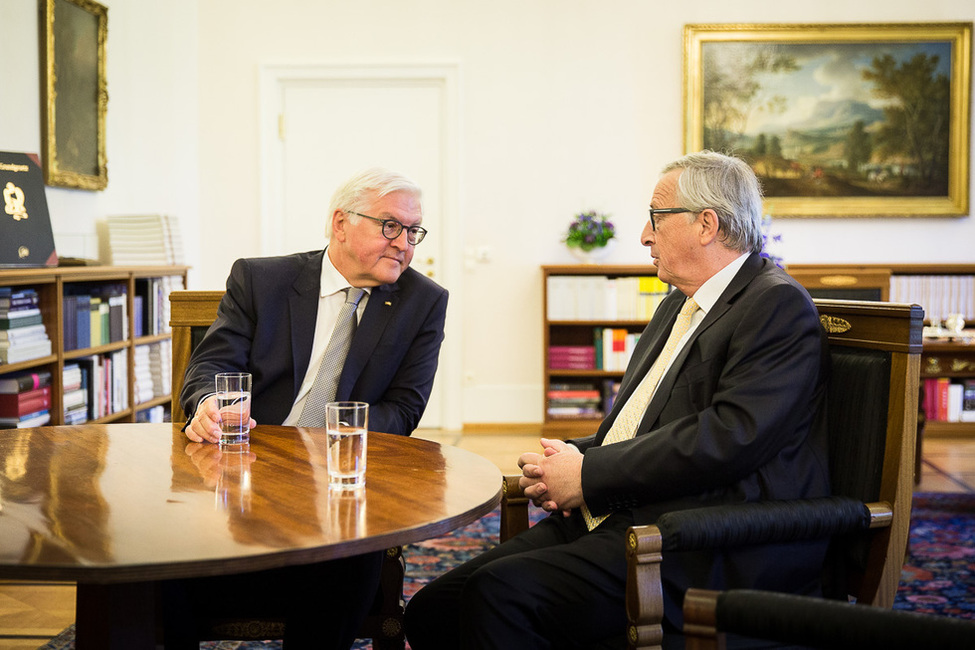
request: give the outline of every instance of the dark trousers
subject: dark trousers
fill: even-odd
[[[521,534],[436,579],[413,596],[407,606],[405,620],[407,638],[413,650],[473,650],[562,649],[591,647],[610,637],[624,638],[626,625],[625,602],[626,564],[623,539],[632,519],[627,512],[614,514],[594,531],[589,533],[581,516],[575,511],[571,517],[550,516]]]
[[[285,624],[284,647],[289,650],[315,649],[346,650],[351,646],[377,594],[383,553],[371,553],[321,563],[233,575],[166,581],[162,586],[164,633],[166,650],[199,649],[200,633],[210,620],[252,617],[282,619]]]

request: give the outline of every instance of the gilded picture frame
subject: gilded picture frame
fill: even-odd
[[[107,163],[105,143],[105,132],[108,97],[106,75],[107,7],[91,0],[39,0],[40,5],[42,86],[42,137],[44,178],[47,185],[100,191],[107,186]]]
[[[684,152],[712,149],[743,156],[758,174],[766,195],[766,211],[776,217],[921,216],[960,216],[969,212],[971,41],[972,27],[970,23],[857,24],[689,24],[684,27]]]

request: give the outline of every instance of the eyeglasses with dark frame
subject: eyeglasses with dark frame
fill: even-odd
[[[394,219],[380,219],[356,212],[352,211],[346,211],[350,214],[353,214],[380,223],[382,227],[382,233],[385,238],[392,241],[399,237],[402,232],[406,230],[408,243],[415,246],[421,242],[427,234],[427,230],[419,226],[406,227],[405,225]]]
[[[656,230],[655,215],[666,214],[676,214],[688,212],[693,212],[686,208],[680,207],[656,209],[651,207],[649,210],[650,221],[652,229],[655,233]]]

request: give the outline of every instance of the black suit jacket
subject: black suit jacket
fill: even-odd
[[[595,515],[618,510],[631,510],[635,524],[654,523],[662,512],[727,503],[829,495],[824,411],[828,370],[828,348],[815,305],[801,286],[770,262],[753,253],[694,332],[661,382],[632,440],[599,446],[617,414],[661,351],[686,297],[676,290],[664,300],[640,338],[627,369],[614,408],[593,436],[570,441],[584,451],[582,486],[586,504]],[[805,593],[816,591],[826,545],[816,543],[709,554],[685,553],[665,554],[663,569],[669,619],[677,624],[684,590],[689,586],[721,589],[739,585]]]
[[[287,417],[308,368],[316,323],[323,250],[278,257],[241,259],[234,262],[216,320],[191,357],[180,399],[186,413],[194,413],[199,399],[214,390],[214,375],[219,372],[244,371],[253,373],[252,416],[260,423],[279,424]],[[363,401],[370,404],[370,430],[409,435],[416,428],[431,392],[443,337],[448,291],[414,270],[408,268],[395,283],[374,287],[356,330],[337,388],[336,399]]]

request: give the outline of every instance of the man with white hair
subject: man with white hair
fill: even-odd
[[[542,452],[523,453],[519,459],[526,496],[553,514],[510,540],[434,580],[411,599],[406,610],[406,633],[413,650],[458,649],[529,650],[587,648],[617,636],[624,646],[626,562],[623,542],[628,526],[650,524],[669,511],[731,503],[825,496],[829,491],[824,420],[818,417],[825,399],[828,355],[815,304],[800,285],[761,254],[761,193],[755,174],[742,160],[710,151],[686,156],[665,167],[653,193],[649,219],[641,235],[661,279],[674,286],[639,339],[611,411],[592,436],[566,441],[541,439]],[[737,586],[803,593],[818,591],[825,541],[716,552],[666,553],[661,567],[665,602],[665,647],[679,638],[683,593],[690,586],[720,589]]]
[[[220,437],[219,413],[212,395],[216,372],[240,371],[252,373],[252,426],[258,423],[324,427],[324,402],[353,400],[369,403],[369,430],[409,436],[420,421],[432,388],[444,331],[448,291],[409,267],[416,247],[424,238],[419,187],[403,175],[372,168],[348,180],[333,196],[326,228],[326,249],[277,257],[241,259],[234,262],[216,320],[190,358],[180,399],[186,413],[193,414],[183,431],[192,443],[216,443]],[[278,612],[286,616],[286,647],[349,648],[376,592],[382,554],[372,554],[313,565],[251,574],[173,582],[168,591],[167,640],[186,637],[191,648],[195,632],[194,613],[199,606],[210,617],[218,609],[232,615],[240,611]],[[329,377],[326,351],[343,313],[352,317],[353,336],[342,366]]]

